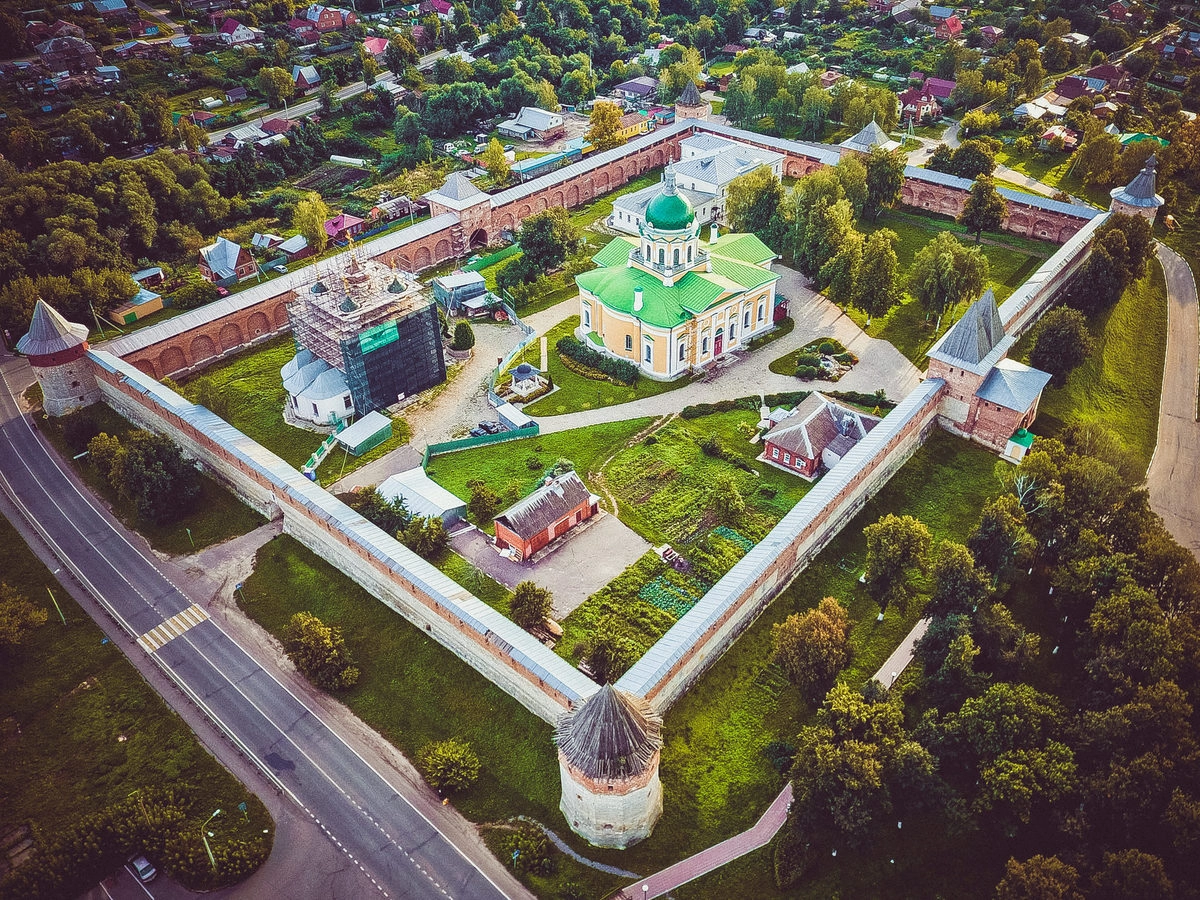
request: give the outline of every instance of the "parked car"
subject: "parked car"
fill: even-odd
[[[288,270],[286,266],[282,264],[278,264],[271,267],[272,271],[282,274],[286,274]]]
[[[503,426],[499,422],[491,421],[480,422],[478,427],[488,434],[496,434],[504,430]]]
[[[470,437],[479,437],[484,435],[488,433],[486,430],[480,427],[474,427],[469,432]]]
[[[129,859],[129,864],[136,877],[143,883],[148,883],[154,880],[157,876],[157,870],[148,860],[144,855],[139,855]]]

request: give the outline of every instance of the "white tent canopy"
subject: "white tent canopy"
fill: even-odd
[[[466,513],[466,503],[430,479],[422,468],[418,467],[389,477],[376,488],[382,496],[390,500],[402,498],[412,515],[442,518],[446,524],[464,518]]]

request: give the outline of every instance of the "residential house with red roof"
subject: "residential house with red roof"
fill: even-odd
[[[314,24],[306,19],[294,18],[285,23],[287,28],[297,39],[307,42],[315,42],[319,36],[319,32]]]
[[[317,69],[311,65],[302,66],[293,65],[292,76],[297,92],[302,94],[310,92],[320,86],[322,79]]]
[[[945,103],[951,96],[956,87],[956,82],[952,80],[938,78],[931,76],[925,80],[923,87],[925,91],[931,94],[941,102]]]
[[[302,17],[314,25],[319,32],[324,33],[338,30],[357,23],[358,19],[356,13],[340,9],[314,4],[305,11]]]
[[[344,213],[340,213],[324,223],[324,229],[331,241],[345,241],[359,234],[364,230],[365,221],[358,217]]]
[[[362,43],[362,46],[365,52],[376,58],[381,58],[385,52],[389,43],[388,39],[380,37],[373,37],[365,39]]]
[[[918,88],[910,88],[897,96],[901,109],[901,121],[919,123],[928,118],[936,118],[941,115],[942,108],[937,98],[932,95],[929,91]]]
[[[218,33],[222,43],[231,46],[255,42],[256,38],[255,34],[249,27],[230,17],[225,19]]]
[[[963,28],[962,22],[957,15],[953,15],[939,23],[935,31],[935,37],[942,40],[952,40],[957,38],[961,35]]]

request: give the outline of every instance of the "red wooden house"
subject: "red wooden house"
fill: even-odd
[[[571,471],[550,480],[531,494],[501,513],[494,521],[497,546],[503,549],[513,548],[519,560],[527,560],[550,543],[596,513],[598,509],[599,498],[591,493],[575,472]]]
[[[955,39],[961,35],[963,28],[961,20],[956,15],[952,15],[940,23],[936,28],[935,35],[938,39],[945,40]]]

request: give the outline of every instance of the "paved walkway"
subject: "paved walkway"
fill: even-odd
[[[931,623],[930,618],[921,618],[875,674],[873,678],[887,688],[891,687],[900,675],[912,661],[915,644],[923,637]]]
[[[1156,448],[1147,476],[1151,506],[1163,519],[1167,528],[1179,543],[1200,557],[1200,504],[1197,500],[1197,487],[1200,483],[1200,425],[1197,420],[1198,361],[1200,357],[1200,327],[1196,286],[1192,271],[1184,258],[1160,243],[1156,251],[1165,271],[1168,295],[1168,333]]]
[[[377,485],[393,474],[410,469],[420,464],[420,454],[427,445],[465,436],[471,427],[484,420],[495,420],[495,413],[487,403],[486,394],[487,379],[497,360],[518,344],[520,333],[515,326],[490,323],[477,323],[472,326],[477,340],[472,358],[461,365],[450,381],[430,398],[406,409],[403,414],[412,432],[409,443],[379,459],[367,464],[334,483],[330,488],[331,493],[346,492],[363,485]]]
[[[934,148],[943,143],[953,149],[960,145],[959,134],[960,126],[958,122],[954,122],[946,128],[940,139],[927,138],[913,135],[913,139],[922,145],[908,153],[907,161],[909,165],[922,167],[927,163]],[[997,165],[993,173],[995,179],[1002,182],[1007,182],[1046,197],[1053,197],[1058,193],[1057,189],[1045,184],[1030,176],[1002,165]],[[899,129],[895,134],[903,134]]]
[[[752,851],[765,846],[785,824],[792,800],[792,785],[789,781],[757,823],[746,831],[702,851],[623,889],[616,897],[626,900],[653,900]]]
[[[628,403],[537,419],[543,434],[645,416],[659,416],[677,412],[687,405],[755,395],[805,389],[874,391],[882,387],[890,398],[900,400],[921,382],[921,372],[889,342],[869,337],[838,307],[813,290],[799,272],[777,264],[774,269],[782,275],[778,291],[791,300],[790,312],[796,326],[790,334],[750,354],[746,360],[727,366],[710,382],[697,381],[678,389]],[[790,375],[779,375],[769,371],[770,362],[818,338],[833,336],[859,357],[860,362],[837,383],[817,381],[805,383]],[[556,306],[553,323],[533,317],[528,322],[540,331],[562,320],[564,313]]]

